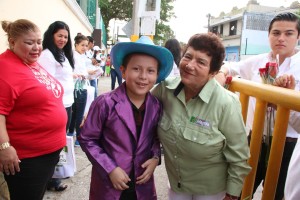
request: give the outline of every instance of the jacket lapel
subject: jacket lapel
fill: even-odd
[[[151,98],[150,99],[150,94],[147,94],[146,98],[145,113],[141,130],[140,137],[138,142],[138,146],[142,144],[145,139],[147,139],[147,133],[148,135],[149,131],[151,132],[153,131],[148,129],[152,129],[151,125],[153,124],[154,116],[155,116],[157,111],[156,106],[153,102]]]
[[[137,138],[136,127],[131,105],[126,94],[125,82],[121,86],[116,89],[114,95],[112,95],[112,99],[117,102],[115,106],[115,111],[116,109],[117,114],[126,127],[128,128],[130,132],[133,136],[136,142],[137,142]]]

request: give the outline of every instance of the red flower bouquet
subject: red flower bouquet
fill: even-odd
[[[261,78],[263,82],[263,83],[268,84],[273,84],[274,81],[277,75],[278,71],[278,67],[277,63],[273,62],[270,62],[266,63],[266,64],[265,68],[259,68],[259,73]]]
[[[228,89],[230,84],[232,80],[232,76],[227,76],[226,79],[224,86],[225,89]]]
[[[265,68],[259,68],[259,73],[263,83],[268,84],[273,84],[278,73],[278,64],[275,62],[267,62]],[[268,156],[270,148],[270,137],[272,134],[272,127],[274,126],[275,118],[275,111],[274,107],[270,104],[271,105],[268,105],[266,116],[267,120],[266,128],[267,134],[266,132],[266,137],[265,141],[268,146],[267,152],[267,156],[266,157],[268,158]],[[266,163],[267,161],[268,159],[266,159]]]

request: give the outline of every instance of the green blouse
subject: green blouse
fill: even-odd
[[[197,97],[185,102],[185,95],[180,78],[176,78],[171,80],[166,80],[155,87],[152,92],[163,104],[163,115],[159,123],[158,130],[159,138],[163,146],[166,169],[172,190],[176,192],[183,193],[203,195],[209,195],[224,191],[235,196],[239,196],[241,192],[244,179],[251,169],[247,162],[250,155],[245,128],[241,113],[241,106],[237,95],[225,89],[214,79],[209,80]]]

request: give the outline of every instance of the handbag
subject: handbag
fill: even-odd
[[[88,85],[87,88],[87,97],[86,104],[84,112],[84,116],[85,115],[88,113],[90,106],[93,101],[95,97],[95,87]]]
[[[69,177],[74,176],[75,173],[77,169],[76,168],[76,162],[75,157],[74,146],[73,137],[71,136],[66,136],[67,142],[67,144],[60,153],[60,155],[59,162],[56,164],[53,176],[51,177],[54,178],[65,178]]]
[[[78,78],[75,83],[74,88],[74,97],[77,98],[78,92],[80,95],[82,91],[87,90],[87,88],[89,84],[89,80]]]

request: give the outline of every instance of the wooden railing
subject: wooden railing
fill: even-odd
[[[268,102],[277,105],[276,117],[273,134],[272,142],[266,175],[262,196],[262,200],[270,200],[274,199],[282,156],[284,148],[287,128],[289,119],[290,110],[300,111],[300,92],[292,90],[254,82],[237,78],[233,78],[229,88],[231,91],[240,93],[240,99],[242,106],[242,113],[244,121],[246,124],[249,97],[252,97],[256,98],[256,106],[255,108],[250,147],[250,152],[251,156],[248,162],[251,165],[252,169],[248,176],[246,177],[242,193],[242,200],[252,199],[252,194],[255,178],[258,160],[261,149],[261,143],[263,135],[265,115]]]

